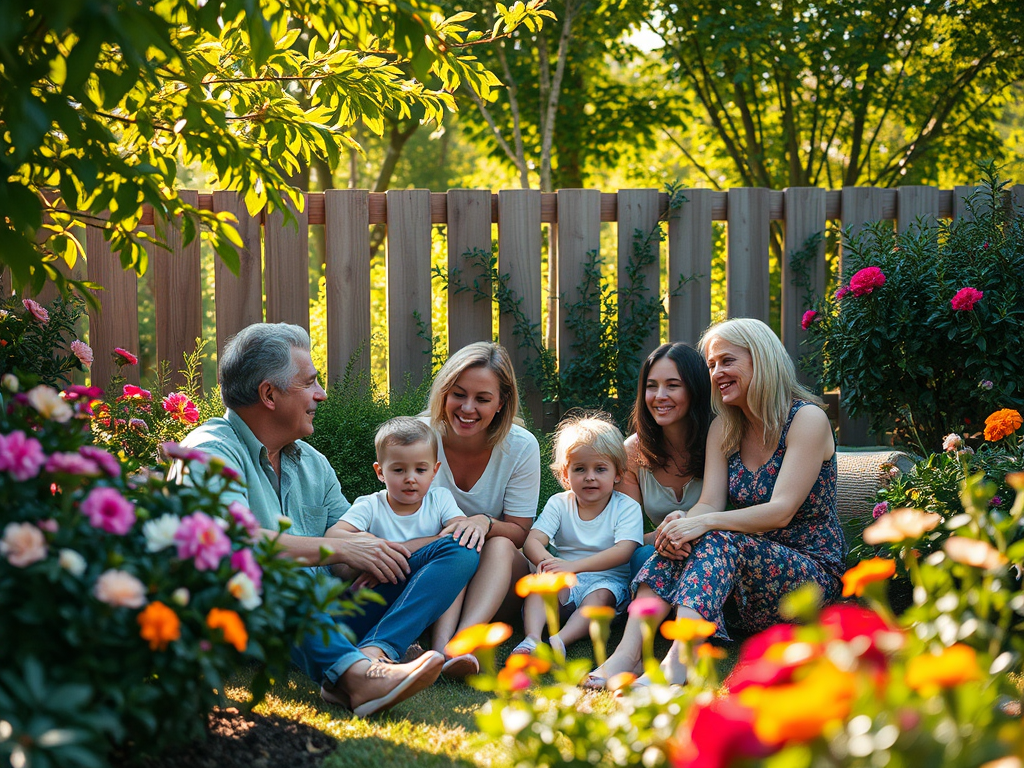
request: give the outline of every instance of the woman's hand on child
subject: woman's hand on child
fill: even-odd
[[[449,522],[441,532],[442,537],[449,535],[460,545],[471,549],[475,549],[479,552],[482,548],[487,534],[492,524],[491,519],[486,515],[475,515],[471,517],[458,517]]]

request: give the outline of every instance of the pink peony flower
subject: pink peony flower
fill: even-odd
[[[42,531],[36,526],[29,523],[15,523],[11,522],[5,527],[2,539],[0,539],[0,552],[13,567],[24,568],[47,557],[47,546]]]
[[[194,449],[183,447],[177,443],[171,442],[166,442],[161,444],[161,448],[166,456],[172,460],[193,461],[198,461],[202,463],[209,461],[210,456],[204,452]]]
[[[150,391],[134,385],[128,384],[123,385],[123,394],[118,399],[119,401],[128,400],[139,400],[148,401],[152,400],[152,394]]]
[[[138,365],[138,358],[130,352],[122,348],[115,348],[113,354],[114,361],[119,368],[125,365]]]
[[[635,599],[629,605],[628,612],[630,617],[643,619],[658,615],[664,611],[664,603],[660,599],[652,597]]]
[[[105,487],[93,489],[81,505],[81,509],[88,519],[91,525],[116,535],[125,535],[132,527],[136,519],[134,504],[123,498],[116,489]]]
[[[872,515],[874,519],[878,519],[883,515],[889,513],[889,506],[888,502],[883,501],[875,505],[873,509]]]
[[[237,501],[233,501],[228,508],[228,512],[234,520],[240,527],[244,528],[251,538],[255,538],[259,534],[260,528],[260,524],[249,508]]]
[[[951,304],[954,310],[959,311],[970,311],[974,309],[975,304],[983,298],[984,294],[983,292],[971,287],[964,287],[959,290],[951,300]]]
[[[36,521],[36,524],[42,531],[50,533],[56,533],[59,529],[59,523],[54,518],[47,518]]]
[[[225,465],[220,472],[221,476],[230,481],[238,481],[241,477],[240,473],[231,467]]]
[[[818,313],[814,310],[808,310],[803,314],[801,322],[801,328],[806,331],[814,321]]]
[[[50,456],[45,466],[45,472],[94,477],[98,476],[102,473],[100,467],[93,461],[77,453],[55,453]]]
[[[94,462],[108,475],[112,477],[118,477],[121,473],[121,465],[117,458],[105,450],[94,446],[83,446],[79,448],[79,454],[85,458]]]
[[[850,291],[856,296],[861,296],[869,294],[876,288],[880,288],[886,281],[886,277],[878,267],[867,267],[854,274],[850,281]]]
[[[163,401],[163,409],[170,414],[172,419],[193,424],[199,420],[199,413],[197,408],[193,402],[183,392],[176,392],[167,396]]]
[[[90,367],[94,360],[94,353],[90,346],[77,339],[71,342],[70,347],[71,352],[75,355],[82,365],[87,368]]]
[[[246,548],[234,552],[231,557],[231,565],[232,569],[245,574],[251,581],[257,593],[262,592],[262,570],[256,561],[251,549]]]
[[[961,450],[964,446],[962,437],[955,433],[951,433],[944,437],[942,446],[944,451],[951,453]]]
[[[94,596],[100,601],[116,607],[141,608],[146,602],[145,587],[139,579],[127,572],[115,569],[111,569],[104,572],[98,579],[94,588]]]
[[[201,512],[197,512],[183,518],[175,537],[177,544],[177,554],[180,559],[193,558],[196,570],[212,570],[216,568],[223,557],[231,552],[231,542],[214,518]]]
[[[23,299],[23,304],[26,309],[33,317],[37,321],[42,324],[49,322],[49,316],[48,311],[37,302],[31,299]]]
[[[834,300],[837,301],[841,300],[851,292],[849,287],[845,286],[840,286],[836,291],[834,295]]]
[[[25,481],[38,475],[40,470],[46,462],[46,456],[39,441],[34,438],[26,436],[24,432],[17,430],[5,436],[0,434],[0,472],[7,470],[16,481]]]

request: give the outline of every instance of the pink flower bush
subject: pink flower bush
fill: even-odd
[[[139,579],[125,571],[111,569],[106,571],[98,578],[93,592],[95,597],[102,602],[116,607],[141,608],[146,602],[145,587]]]
[[[93,489],[81,505],[81,509],[88,519],[91,525],[116,535],[125,535],[132,527],[136,519],[134,504],[123,498],[116,489],[103,487]]]
[[[163,399],[163,409],[170,414],[172,419],[188,423],[196,423],[199,418],[199,413],[197,408],[193,402],[183,392],[174,392]]]
[[[970,311],[974,309],[975,304],[983,298],[984,293],[972,287],[964,287],[957,291],[957,292],[951,300],[951,304],[954,310],[959,311]]]
[[[183,518],[175,536],[178,557],[182,559],[192,558],[197,570],[215,570],[221,559],[231,552],[231,541],[214,518],[202,512],[197,512]]]
[[[854,274],[850,281],[850,286],[849,290],[856,296],[861,296],[869,294],[875,289],[881,287],[886,281],[886,277],[878,267],[867,267]]]
[[[24,568],[34,563],[45,559],[47,555],[47,547],[44,535],[40,529],[30,523],[15,523],[11,522],[5,527],[3,536],[0,540],[0,553],[15,567]]]
[[[94,353],[90,346],[77,339],[71,342],[70,347],[71,352],[75,355],[82,365],[87,368],[90,367],[94,360]]]
[[[0,472],[5,471],[9,472],[14,479],[20,481],[25,481],[37,476],[40,470],[46,464],[46,456],[39,441],[31,437],[27,437],[21,430],[17,430],[7,435],[0,435]]]
[[[231,565],[232,569],[245,574],[252,582],[256,592],[262,592],[262,571],[255,558],[251,549],[246,548],[234,552],[231,557]]]
[[[808,310],[803,314],[801,322],[801,328],[806,331],[811,325],[814,321],[818,313],[814,310]]]
[[[166,442],[161,445],[161,449],[168,458],[173,460],[190,461],[197,461],[204,463],[208,461],[210,457],[204,452],[194,449],[185,448],[174,442]]]
[[[124,365],[138,365],[138,358],[132,353],[122,348],[115,348],[113,354],[114,362],[120,367]]]
[[[883,515],[889,512],[889,503],[884,501],[877,504],[873,506],[872,516],[874,519],[878,519]]]
[[[102,472],[99,466],[93,461],[77,453],[58,453],[51,454],[45,466],[45,472],[94,477],[99,476]]]
[[[22,302],[27,311],[31,314],[34,319],[43,325],[49,321],[49,312],[37,302],[31,299],[25,298]]]
[[[121,466],[117,458],[104,449],[93,446],[81,446],[78,453],[85,458],[94,462],[108,475],[112,477],[118,477],[121,473]]]
[[[238,525],[245,529],[248,534],[251,538],[255,538],[259,534],[260,528],[260,524],[253,514],[250,509],[239,502],[234,501],[228,506],[228,511],[231,516]]]

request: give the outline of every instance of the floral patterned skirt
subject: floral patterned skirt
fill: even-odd
[[[733,600],[739,616],[739,629],[746,633],[759,632],[781,621],[778,611],[779,602],[785,595],[808,581],[814,581],[820,586],[826,601],[834,601],[840,594],[841,582],[810,557],[765,537],[722,531],[710,531],[694,542],[690,555],[683,561],[674,561],[656,554],[645,563],[632,583],[633,590],[646,583],[659,597],[674,605],[688,607],[718,626],[716,637],[728,639],[723,612],[727,600]]]

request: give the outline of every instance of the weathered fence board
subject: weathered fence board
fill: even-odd
[[[687,200],[669,219],[668,267],[669,303],[668,339],[672,341],[682,341],[694,346],[711,321],[711,266],[713,255],[713,237],[712,208],[714,198],[720,194],[704,189],[685,189],[682,193]],[[679,292],[673,292],[681,277],[690,278]]]
[[[661,243],[655,231],[659,226],[660,211],[659,194],[656,189],[629,189],[618,191],[618,301],[621,308],[628,281],[629,262],[641,256],[648,248],[654,259],[640,270],[647,291],[634,297],[638,301],[645,301],[649,298],[659,299],[661,294]],[[660,344],[660,321],[650,323],[647,336],[643,341],[639,354],[641,361]],[[621,327],[625,319],[620,313],[619,322]]]
[[[459,274],[460,281],[467,286],[477,285],[490,295],[490,278],[486,265],[476,263],[476,257],[466,258],[470,254],[480,251],[490,256],[492,248],[491,194],[489,190],[450,189],[447,196],[448,204],[448,268],[450,274]],[[478,297],[476,291],[463,291],[458,293],[448,292],[448,349],[454,352],[470,342],[493,339],[491,303]]]
[[[727,272],[726,304],[729,317],[753,317],[768,323],[769,317],[769,264],[767,256],[769,248],[770,234],[769,190],[761,188],[730,189],[728,201]]]
[[[422,381],[424,368],[429,365],[432,334],[431,315],[431,242],[430,193],[426,190],[388,190],[388,224],[386,262],[387,276],[387,308],[389,357],[387,366],[389,387],[398,388],[406,375],[410,376],[413,387]]]
[[[358,353],[354,363],[358,370],[370,371],[371,307],[370,252],[368,191],[354,190],[330,190],[325,193],[325,265],[327,328],[327,373],[329,381],[335,382],[341,379],[350,360]]]
[[[118,371],[111,356],[114,349],[119,347],[136,354],[139,350],[137,299],[137,278],[134,270],[123,270],[119,257],[111,252],[109,242],[105,239],[103,229],[88,226],[86,231],[87,269],[87,279],[104,287],[98,295],[102,305],[101,311],[89,308],[89,341],[94,351],[94,361],[91,368],[92,382],[105,388]],[[139,366],[126,366],[120,369],[127,382],[138,385],[140,381]]]
[[[818,187],[789,188],[784,191],[785,199],[784,255],[781,266],[781,339],[794,361],[798,361],[803,352],[800,346],[808,334],[801,326],[802,315],[807,309],[805,291],[815,298],[823,296],[828,275],[827,265],[825,260],[826,192]],[[798,272],[792,262],[794,254],[801,251],[807,243],[808,239],[818,234],[822,235],[812,258],[806,262],[805,275],[807,282],[806,289],[797,285]],[[809,377],[801,372],[801,379],[807,383]]]
[[[939,214],[939,189],[929,186],[907,186],[898,188],[897,193],[897,228],[900,233],[906,232],[913,225],[919,224],[925,227],[932,227],[936,225]]]
[[[557,340],[558,355],[560,360],[569,360],[573,354],[573,344],[577,341],[576,333],[567,327],[568,307],[578,303],[582,298],[587,264],[593,252],[600,255],[600,215],[601,195],[599,191],[587,189],[564,189],[557,192],[559,222],[557,226],[558,290],[557,305],[558,309]],[[598,307],[591,312],[599,312]]]
[[[285,224],[283,212],[275,212],[267,217],[264,234],[264,243],[266,302],[266,322],[288,322],[309,329],[309,295],[308,216],[305,209],[301,212],[293,211],[296,220]]]
[[[263,321],[262,229],[260,216],[250,216],[240,195],[233,191],[215,191],[213,195],[212,205],[214,211],[234,214],[238,222],[237,229],[243,245],[238,251],[239,257],[238,275],[233,274],[220,258],[215,258],[214,274],[215,286],[216,342],[218,358],[229,339],[242,329],[253,323]]]
[[[953,202],[952,217],[954,220],[969,219],[974,219],[967,207],[967,199],[980,188],[976,186],[956,186],[953,191]]]

